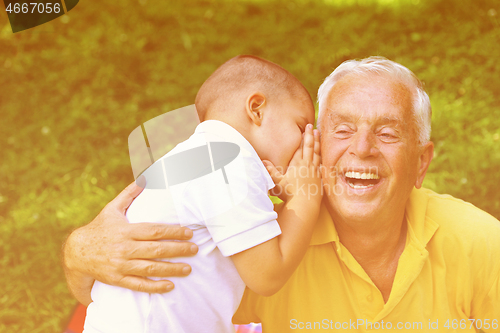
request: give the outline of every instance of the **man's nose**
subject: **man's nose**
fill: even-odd
[[[358,158],[377,157],[379,153],[379,149],[376,135],[372,132],[368,130],[358,130],[354,136],[352,137],[352,141],[349,150],[350,154],[357,156]]]

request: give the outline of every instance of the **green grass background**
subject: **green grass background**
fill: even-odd
[[[102,207],[133,179],[128,157],[127,135],[141,123],[164,112],[193,103],[197,89],[213,70],[226,60],[238,54],[254,54],[278,63],[293,73],[303,82],[314,98],[321,82],[336,66],[347,59],[381,55],[401,63],[415,72],[425,83],[433,105],[433,139],[437,152],[424,185],[442,193],[447,193],[469,201],[500,219],[500,96],[500,2],[496,0],[438,0],[212,1],[208,0],[170,1],[131,0],[96,2],[82,0],[68,15],[24,32],[13,34],[2,5],[0,15],[0,285],[0,332],[60,332],[75,303],[66,288],[60,263],[60,249],[65,236],[74,228],[90,221]]]

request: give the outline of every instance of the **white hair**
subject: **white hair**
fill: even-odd
[[[423,87],[422,83],[415,75],[415,74],[405,67],[397,63],[382,57],[374,56],[360,60],[353,60],[345,61],[332,72],[323,82],[318,91],[318,104],[319,108],[318,115],[318,128],[320,128],[326,110],[328,96],[334,85],[342,78],[347,75],[352,74],[356,75],[373,73],[387,75],[400,81],[408,87],[413,93],[413,114],[416,125],[418,141],[422,145],[426,143],[430,140],[431,128],[431,117],[432,111],[429,98]]]

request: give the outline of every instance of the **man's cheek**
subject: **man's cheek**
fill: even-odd
[[[322,165],[320,168],[321,173],[323,182],[324,184],[328,184],[330,186],[335,185],[337,181],[337,175],[336,168],[334,167],[330,167],[326,165]]]

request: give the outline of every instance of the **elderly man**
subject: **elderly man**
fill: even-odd
[[[489,332],[499,332],[500,325],[500,222],[467,202],[420,188],[433,155],[433,144],[429,141],[431,110],[429,100],[419,80],[406,67],[382,58],[373,57],[359,61],[348,61],[339,66],[320,87],[318,125],[322,136],[321,141],[325,199],[310,246],[300,265],[282,290],[270,297],[263,297],[247,291],[234,318],[235,323],[262,322],[265,332],[286,332],[301,329],[311,330],[346,329],[363,332],[373,329],[400,329],[410,331],[445,331],[476,332],[476,328]],[[146,292],[165,292],[174,287],[169,281],[148,281],[144,276],[169,276],[189,274],[189,266],[151,261],[150,259],[193,254],[197,250],[188,242],[155,242],[160,239],[187,240],[191,233],[185,229],[155,225],[129,225],[124,223],[124,211],[140,190],[132,185],[104,209],[94,221],[70,235],[64,250],[68,283],[77,298],[84,303],[90,303],[90,290],[94,279]]]

